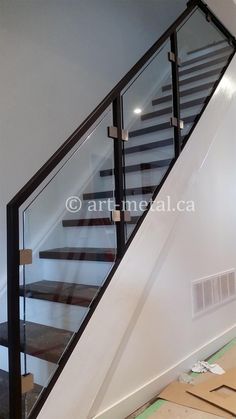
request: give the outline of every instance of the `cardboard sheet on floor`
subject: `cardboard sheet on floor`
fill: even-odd
[[[222,416],[217,416],[204,412],[200,412],[200,411],[185,407],[170,402],[166,402],[163,406],[150,416],[148,416],[148,419],[222,419]]]
[[[217,407],[188,393],[188,391],[194,388],[195,386],[188,384],[177,382],[173,382],[167,387],[163,390],[159,396],[160,399],[163,399],[177,404],[195,409],[204,412],[214,415],[217,415],[224,418],[228,418],[232,419],[232,414],[228,413]]]
[[[236,415],[236,367],[224,373],[226,374],[219,376],[215,376],[205,382],[190,387],[187,391],[191,394],[198,397],[198,398],[214,405],[226,411]]]

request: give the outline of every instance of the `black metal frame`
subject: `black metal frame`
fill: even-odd
[[[22,405],[21,390],[21,362],[20,357],[21,353],[20,336],[20,316],[19,293],[19,266],[20,262],[19,251],[19,211],[18,207],[7,205],[7,264],[8,280],[7,284],[8,290],[8,324],[9,366],[9,399],[10,417],[16,419],[21,418]]]
[[[122,101],[120,93],[113,102],[113,122],[115,127],[117,127],[117,137],[114,141],[114,167],[115,189],[115,196],[116,210],[120,211],[120,221],[116,223],[117,249],[117,259],[121,259],[123,255],[123,250],[125,246],[125,226],[123,206],[124,198],[124,191],[125,189],[124,184],[123,161],[122,126]]]
[[[236,50],[236,40],[212,12],[205,3],[200,0],[190,0],[185,11],[179,17],[151,48],[142,57],[69,138],[7,205],[7,268],[8,290],[8,332],[9,354],[9,381],[10,419],[22,419],[21,382],[21,367],[20,362],[21,344],[20,340],[19,273],[19,210],[22,205],[37,189],[100,117],[111,104],[113,108],[113,122],[118,132],[118,139],[114,139],[115,189],[116,208],[122,210],[124,199],[123,147],[122,136],[122,101],[121,94],[124,89],[157,52],[166,41],[170,39],[171,51],[175,54],[176,60],[172,64],[173,104],[173,115],[179,122],[180,116],[179,79],[178,60],[177,29],[191,14],[198,6],[205,14],[210,16],[212,22],[229,40]],[[90,310],[79,331],[74,336],[68,348],[61,358],[57,369],[48,386],[43,391],[30,416],[31,419],[36,418],[71,354],[110,282],[123,257],[150,208],[150,203],[146,210],[140,218],[128,241],[125,244],[125,224],[123,211],[121,211],[121,222],[117,224],[117,259],[105,283],[91,306]],[[153,194],[153,199],[155,199],[179,155],[195,127],[197,120],[181,148],[181,134],[179,124],[174,129],[175,151],[175,157],[166,174]],[[198,119],[204,111],[219,82],[219,80],[215,85],[213,90]],[[233,58],[234,52],[229,60]]]

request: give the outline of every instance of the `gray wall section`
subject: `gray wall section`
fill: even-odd
[[[218,17],[231,32],[235,37],[236,35],[236,24],[235,26],[236,18],[236,0],[206,0],[207,5],[211,8]]]
[[[0,220],[0,290],[1,302],[5,300],[6,280],[6,241],[5,206],[9,200],[41,166],[118,81],[185,8],[186,0],[0,0],[0,54],[1,58],[0,73]],[[1,303],[1,319],[5,317],[3,306]]]

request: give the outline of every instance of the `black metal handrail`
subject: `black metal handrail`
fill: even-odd
[[[68,139],[12,199],[7,206],[7,263],[8,297],[8,334],[9,356],[9,385],[10,419],[22,419],[21,392],[21,376],[20,355],[21,351],[20,328],[20,315],[19,298],[20,294],[19,283],[19,210],[22,205],[38,188],[75,146],[101,116],[112,103],[113,109],[114,124],[118,129],[118,136],[121,137],[121,94],[123,90],[157,52],[169,38],[171,42],[171,50],[177,55],[176,30],[197,7],[203,11],[236,48],[236,40],[211,11],[201,0],[189,0],[186,9],[122,79]],[[117,227],[117,248],[118,253],[116,262],[97,299],[93,302],[89,313],[79,332],[75,334],[67,350],[62,357],[55,373],[48,386],[43,393],[31,415],[32,418],[36,417],[71,354],[106,288],[127,249],[144,218],[146,213],[144,213],[131,236],[125,245],[124,228]],[[122,203],[123,194],[121,161],[122,159],[122,149],[121,140],[114,144],[115,165],[118,169],[115,188],[116,202]],[[172,63],[173,93],[173,111],[178,119],[180,111],[177,63]],[[180,139],[179,126],[174,129],[175,149],[175,160],[180,152]],[[173,166],[174,161],[154,193],[154,199]],[[122,217],[121,223],[125,224]]]

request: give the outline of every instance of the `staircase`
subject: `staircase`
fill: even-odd
[[[23,237],[23,248],[33,250],[33,262],[18,269],[18,296],[9,284],[10,309],[18,300],[20,317],[0,324],[0,346],[9,350],[10,367],[19,372],[18,385],[14,385],[14,379],[10,373],[10,405],[14,397],[18,400],[9,410],[8,396],[9,376],[7,368],[0,370],[0,419],[36,417],[41,407],[84,329],[129,244],[133,238],[149,207],[150,200],[156,196],[179,155],[201,115],[209,101],[235,52],[235,40],[201,1],[191,1],[186,10],[163,37],[140,63],[130,79],[125,78],[119,94],[120,102],[115,96],[95,119],[92,115],[68,141],[60,151],[62,158],[54,157],[55,164],[52,170],[48,170],[52,161],[18,194],[17,223],[21,222],[19,211],[22,206],[23,223],[20,231]],[[121,197],[127,203],[132,203],[127,221],[121,211],[119,223],[112,218],[108,203],[116,203],[121,210]],[[10,212],[10,202],[8,217],[9,237],[11,241],[8,250],[12,258],[14,248],[19,253],[19,237],[14,240],[16,233]],[[34,387],[21,397],[19,382],[20,375],[30,373],[34,375]],[[189,38],[189,43],[185,41],[194,19],[205,29],[204,36]],[[65,199],[72,195],[80,197],[81,207],[79,211],[65,209]],[[128,130],[130,140],[124,141],[120,138],[108,139],[107,128],[112,125],[117,126],[118,137]],[[97,205],[103,200],[102,211],[89,211],[90,202]],[[8,324],[14,320],[18,327],[13,334]],[[8,281],[12,281],[14,276],[10,266],[8,273]],[[174,40],[178,40],[178,52],[174,46]],[[173,115],[177,120],[177,125],[170,120]],[[43,220],[38,216],[44,212]],[[170,50],[175,56],[168,56]],[[8,259],[12,267],[13,260]],[[145,205],[139,206],[143,200]],[[182,130],[180,120],[184,125]]]

